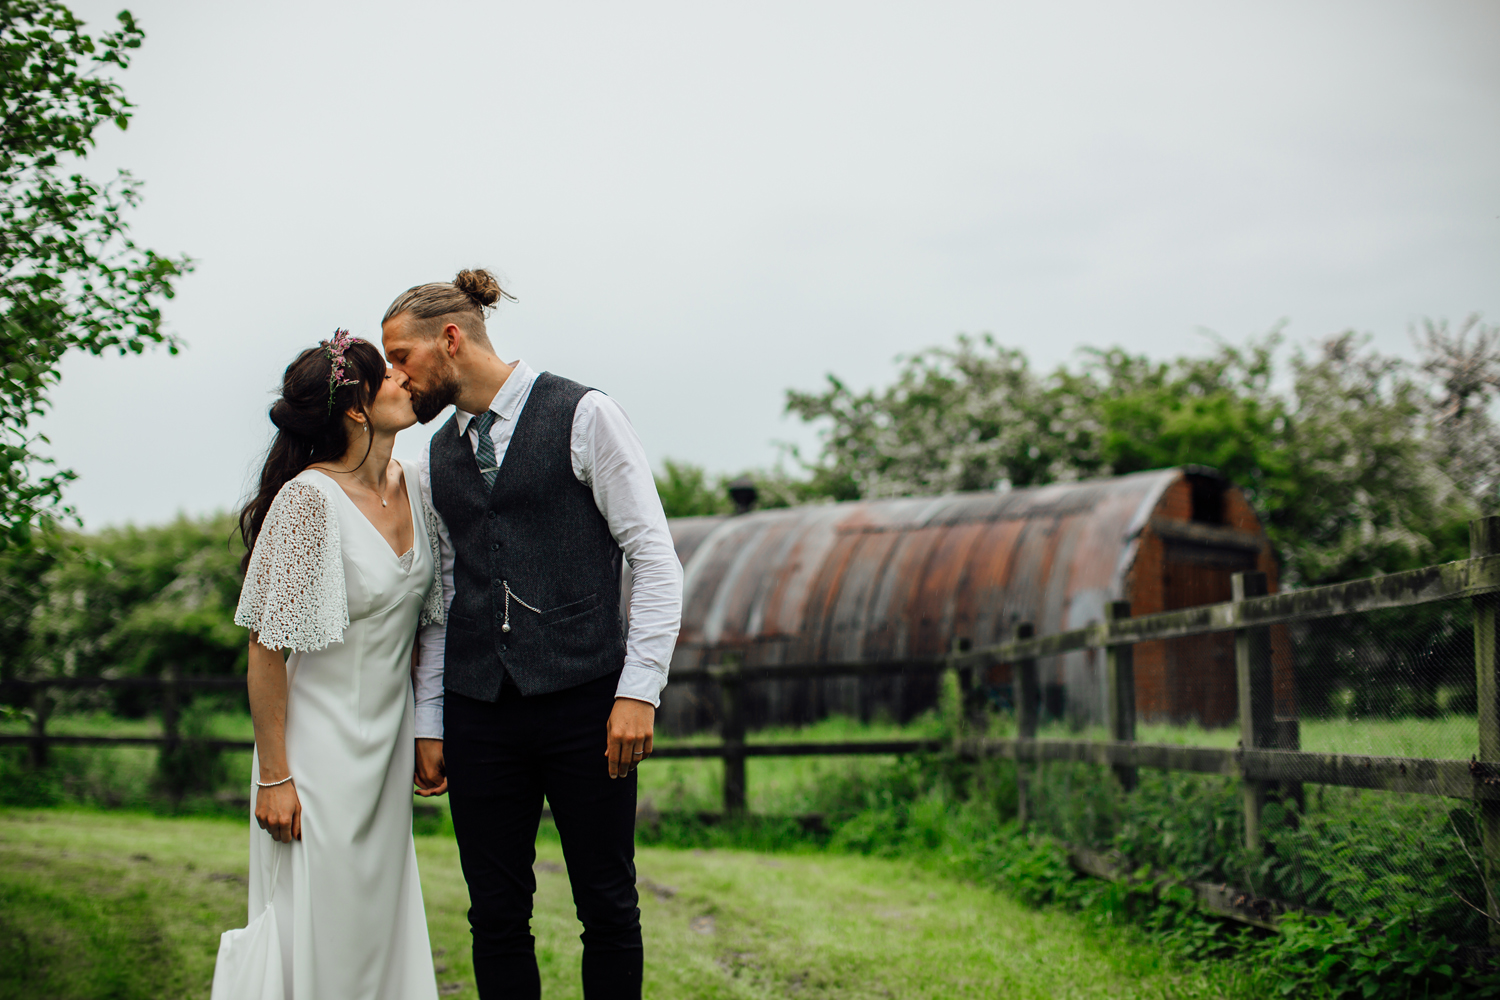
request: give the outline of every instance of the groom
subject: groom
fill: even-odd
[[[641,997],[643,954],[633,858],[637,765],[651,753],[654,718],[680,622],[682,573],[642,445],[619,404],[595,389],[497,356],[486,333],[485,313],[504,293],[489,271],[461,271],[454,281],[416,286],[395,299],[382,323],[386,357],[406,376],[417,417],[426,424],[451,404],[457,412],[435,433],[417,470],[423,500],[438,519],[446,624],[428,626],[419,637],[416,685],[417,784],[429,795],[449,790],[454,828],[470,896],[475,978],[482,1000],[540,997],[539,976],[530,928],[535,840],[544,797],[558,829],[583,933],[582,979],[587,1000]],[[629,634],[621,627],[621,556],[631,567]]]

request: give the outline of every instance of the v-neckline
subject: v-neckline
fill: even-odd
[[[402,473],[403,493],[407,498],[409,526],[412,532],[412,544],[405,553],[395,553],[394,548],[365,512],[350,497],[337,480],[321,469],[311,468],[306,471],[316,472],[329,480],[339,493],[354,509],[367,526],[380,538],[383,549],[390,553],[399,566],[402,559],[409,553],[415,553],[417,540],[415,528],[415,513],[411,502],[410,485],[403,466],[395,460]]]

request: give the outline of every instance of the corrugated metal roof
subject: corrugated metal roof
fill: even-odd
[[[982,645],[1005,638],[1016,621],[1032,621],[1040,635],[1081,626],[1101,617],[1105,601],[1121,598],[1123,582],[1135,557],[1136,541],[1165,490],[1187,470],[1171,469],[1112,478],[1000,492],[851,502],[755,512],[734,517],[675,519],[671,530],[685,569],[684,614],[674,667],[697,666],[719,649],[739,649],[750,664],[899,661],[941,653],[954,636]]]

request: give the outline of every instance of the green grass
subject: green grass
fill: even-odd
[[[1473,715],[1451,714],[1432,719],[1407,718],[1397,719],[1309,719],[1300,722],[1301,749],[1310,752],[1466,760],[1478,751],[1477,719]],[[1219,747],[1233,747],[1239,742],[1239,730],[1234,727],[1207,729],[1194,725],[1138,724],[1136,738],[1140,742]],[[1107,736],[1103,725],[1075,730],[1058,721],[1040,726],[1039,736],[1043,738],[1105,740]],[[1003,720],[994,730],[1009,735],[1009,728]]]
[[[152,715],[137,719],[123,718],[104,711],[55,713],[48,718],[47,731],[55,735],[120,736],[161,736],[163,731],[159,717]],[[198,718],[204,736],[218,739],[253,740],[253,726],[248,712],[203,712]],[[11,717],[0,720],[0,735],[24,735],[30,733],[30,720],[22,713],[17,712]]]
[[[149,807],[161,798],[155,789],[158,751],[155,747],[54,747],[49,751],[62,800],[116,807]],[[895,757],[752,758],[747,764],[750,809],[760,814],[797,815],[817,811],[816,790],[841,776],[887,767]],[[661,811],[715,811],[722,808],[722,763],[715,759],[654,759],[640,770],[640,799]],[[749,735],[750,742],[818,742],[935,738],[941,734],[941,723],[929,716],[905,726],[835,717],[806,727],[766,729]],[[103,736],[156,736],[162,732],[157,718],[123,719],[99,712],[53,716],[47,729],[56,734]],[[251,757],[248,751],[222,753],[224,779],[216,789],[219,806],[233,812],[247,795]],[[224,739],[253,739],[248,714],[216,713],[203,716],[203,735]],[[714,732],[660,740],[658,745],[713,744],[720,740]],[[190,811],[215,811],[213,794],[192,795],[183,807]],[[22,717],[0,721],[0,734],[24,734],[28,724]],[[420,800],[446,813],[446,799]],[[17,769],[10,773],[19,774],[20,749],[10,752]]]
[[[1077,913],[1037,912],[958,878],[969,877],[1033,903],[1052,897],[1029,892],[1029,848],[1001,820],[1014,812],[1014,766],[1002,761],[976,769],[940,756],[752,759],[747,763],[753,822],[701,826],[690,814],[720,807],[722,764],[716,760],[652,760],[641,769],[641,796],[664,815],[641,832],[640,870],[651,960],[647,994],[656,997],[865,996],[1255,996],[1254,964],[1187,965],[1186,952],[1139,913],[1128,916],[1093,883],[1073,889]],[[56,767],[38,776],[19,765],[20,751],[0,755],[5,796],[52,781],[68,800],[134,804],[137,812],[0,810],[0,997],[167,997],[204,995],[219,931],[242,923],[248,758],[226,760],[220,800],[169,806],[152,790],[155,750],[56,750]],[[1464,884],[1456,831],[1473,841],[1478,835],[1445,801],[1309,787],[1307,817],[1300,831],[1268,824],[1279,862],[1250,871],[1238,848],[1238,790],[1223,778],[1146,772],[1139,791],[1124,796],[1100,768],[1057,764],[1038,778],[1037,827],[1073,842],[1120,849],[1131,859],[1284,897],[1306,888],[1317,903],[1351,916],[1394,906],[1426,929],[1472,938],[1447,890],[1451,883],[1477,899],[1484,891]],[[437,816],[418,819],[418,847],[441,980],[470,997],[465,893],[443,798]],[[1454,747],[1475,730],[1472,716],[1428,720],[1310,721],[1303,725],[1304,747],[1355,753],[1458,757]],[[578,932],[554,831],[543,825],[536,933],[547,996],[577,996]],[[831,719],[813,726],[753,733],[754,742],[915,738],[941,735],[942,721],[930,716],[907,726]],[[1233,746],[1235,731],[1142,725],[1141,741]],[[833,832],[810,838],[787,815],[823,812]],[[94,716],[60,721],[106,731],[151,725]],[[1101,738],[1103,733],[1048,726],[1043,736]],[[215,735],[248,719],[208,717]],[[1073,879],[1065,864],[1037,884]],[[1010,727],[1003,715],[991,721],[997,736]],[[173,810],[199,816],[172,820],[159,814]],[[680,742],[714,743],[710,732]]]
[[[1332,752],[1378,756],[1399,756],[1465,760],[1478,753],[1478,723],[1474,715],[1448,715],[1434,719],[1371,719],[1359,720],[1341,719],[1317,720],[1302,723],[1302,743],[1305,750],[1316,752]]]
[[[48,811],[0,811],[0,997],[111,998],[171,998],[207,995],[219,933],[245,921],[246,826],[219,821],[164,821],[138,815]]]
[[[1396,756],[1466,759],[1477,750],[1477,725],[1473,716],[1449,715],[1434,719],[1305,720],[1301,726],[1303,748],[1310,751]],[[111,806],[150,807],[159,801],[156,748],[58,748],[51,750],[62,800]],[[889,767],[894,757],[807,757],[803,758],[752,758],[747,761],[747,788],[750,811],[765,815],[799,815],[824,810],[818,790]],[[715,759],[654,759],[640,770],[640,800],[663,812],[718,811],[722,806],[722,763]],[[749,742],[808,742],[935,738],[942,734],[942,721],[933,713],[905,725],[835,717],[801,728],[781,727],[750,733]],[[222,780],[214,791],[191,797],[177,808],[200,812],[238,810],[247,793],[250,753],[227,752],[222,755]],[[139,736],[160,734],[158,719],[123,720],[104,713],[55,715],[48,728],[57,734]],[[1140,741],[1233,748],[1239,739],[1237,729],[1142,724],[1136,736]],[[249,715],[232,712],[205,712],[198,717],[202,733],[218,738],[251,739]],[[1046,738],[1105,739],[1102,726],[1074,730],[1062,723],[1048,723],[1039,734]],[[717,743],[718,735],[712,732],[659,740],[661,746]],[[25,733],[27,722],[19,717],[0,721],[0,733]],[[995,717],[990,730],[998,736],[1014,731],[1008,716]],[[446,813],[444,800],[427,800]]]
[[[751,812],[769,815],[797,815],[818,811],[821,807],[814,797],[817,790],[844,776],[882,769],[896,759],[890,756],[860,757],[809,757],[749,758],[746,763],[747,803]],[[716,759],[658,759],[649,760],[639,771],[639,797],[661,811],[715,811],[722,808],[723,763]],[[747,735],[748,743],[834,742],[863,740],[911,740],[941,737],[943,724],[932,714],[904,725],[887,722],[864,723],[847,717],[833,717],[807,726],[767,728]],[[714,744],[720,741],[716,733],[703,733],[684,738],[663,738],[657,745]]]
[[[647,955],[646,995],[654,998],[865,997],[1180,997],[1240,995],[1211,968],[1175,966],[1129,930],[1101,932],[1075,916],[1027,909],[987,889],[935,875],[909,862],[824,854],[759,855],[740,851],[684,851],[645,847],[638,854]],[[207,996],[219,932],[244,923],[247,823],[215,819],[158,817],[117,811],[0,810],[0,997],[96,998],[168,1000]],[[419,837],[417,847],[440,984],[456,984],[459,1000],[474,997],[466,921],[467,895],[451,838]],[[538,895],[534,924],[545,997],[578,997],[579,931],[556,837],[546,826],[538,845]]]

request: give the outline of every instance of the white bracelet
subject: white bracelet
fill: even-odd
[[[257,780],[256,783],[260,788],[266,788],[278,786],[292,780],[292,776],[288,775],[287,777],[275,782],[267,783]]]

